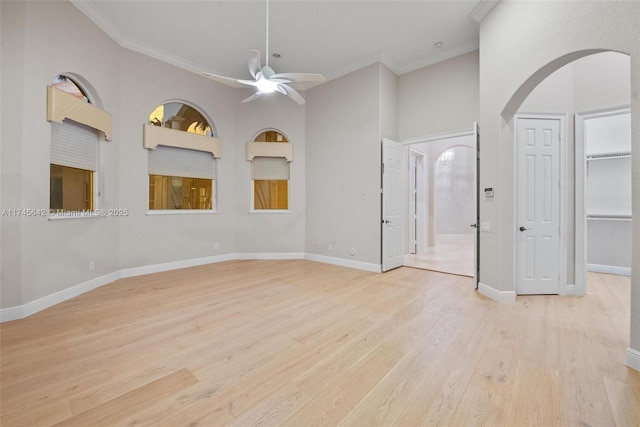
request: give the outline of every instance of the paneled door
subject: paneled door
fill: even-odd
[[[516,149],[517,153],[516,190],[517,213],[516,218],[516,290],[518,294],[559,294],[560,270],[560,164],[561,119],[518,117],[516,123]]]
[[[404,226],[403,187],[402,170],[403,164],[402,160],[403,150],[402,144],[383,138],[382,145],[382,213],[381,217],[382,235],[382,271],[387,271],[402,266],[404,262]]]

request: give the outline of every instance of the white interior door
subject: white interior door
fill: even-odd
[[[474,189],[475,224],[470,225],[475,228],[474,239],[474,284],[476,289],[478,289],[479,280],[479,270],[480,232],[480,210],[479,199],[480,195],[479,180],[479,174],[480,170],[479,163],[480,138],[479,133],[479,126],[477,122],[474,122],[475,153],[474,172]]]
[[[560,258],[560,160],[561,124],[560,119],[518,117],[516,124],[517,176],[516,269],[516,289],[518,294],[559,294]]]
[[[385,271],[402,266],[404,262],[404,223],[403,200],[402,159],[402,144],[391,140],[383,139],[382,144],[382,241],[382,270]]]

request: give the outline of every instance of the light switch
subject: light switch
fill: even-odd
[[[480,231],[483,232],[489,232],[491,231],[490,222],[481,222],[480,225]]]

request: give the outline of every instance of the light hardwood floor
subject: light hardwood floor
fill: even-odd
[[[589,275],[589,295],[582,297],[537,296],[519,297],[515,304],[500,305],[473,291],[472,279],[404,267],[381,275],[305,261],[234,261],[120,280],[22,320],[1,324],[1,426],[99,425],[204,426],[228,425],[427,426],[433,425],[540,426],[640,426],[640,374],[624,365],[629,333],[629,279],[615,276]]]
[[[474,234],[468,235],[436,235],[436,245],[426,249],[425,253],[420,255],[414,254],[405,255],[404,261],[404,265],[409,267],[425,269],[435,271],[472,277],[474,276]]]

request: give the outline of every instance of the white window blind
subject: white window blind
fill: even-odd
[[[97,171],[97,130],[70,120],[65,120],[62,124],[55,122],[51,123],[52,134],[51,137],[51,163],[63,166],[93,171]]]
[[[285,158],[265,157],[255,157],[252,162],[252,180],[288,180],[290,177],[290,172],[289,163]]]
[[[211,152],[200,151],[181,148],[163,146],[159,146],[155,149],[148,152],[148,173],[151,175],[174,176],[194,178],[214,179],[215,175],[215,162]]]

